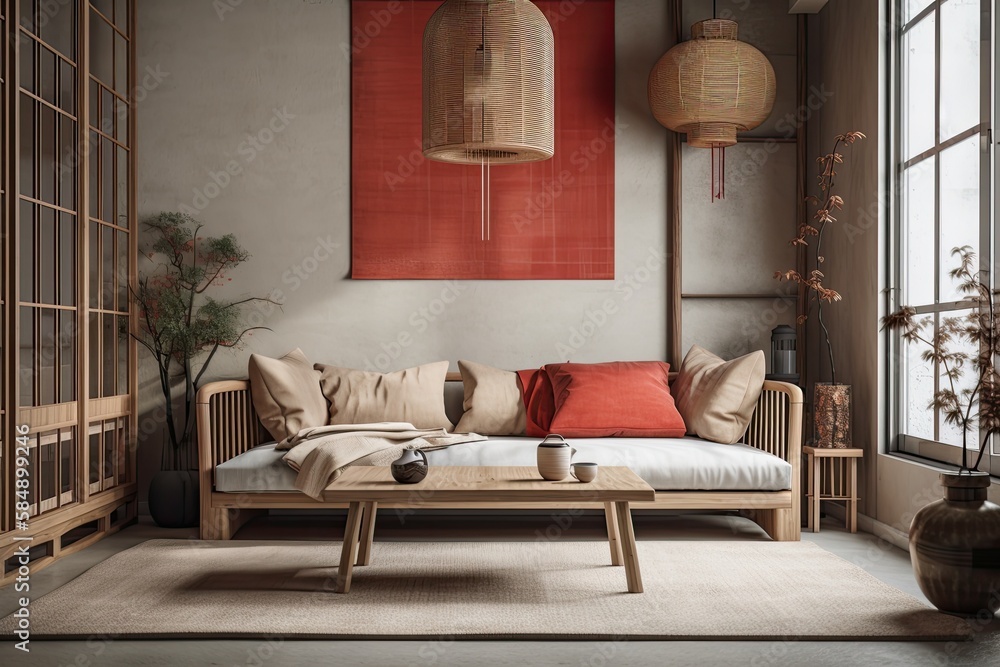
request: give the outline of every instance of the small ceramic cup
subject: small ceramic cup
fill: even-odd
[[[572,463],[572,476],[582,483],[589,483],[596,479],[598,475],[599,467],[597,463],[587,462]]]

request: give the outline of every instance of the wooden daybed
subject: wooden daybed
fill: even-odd
[[[298,492],[220,492],[215,489],[215,468],[261,444],[267,437],[253,409],[248,380],[228,380],[208,383],[197,394],[200,502],[200,535],[202,539],[229,539],[246,521],[271,509],[310,509],[347,508],[347,503],[316,501]],[[796,541],[800,539],[800,460],[802,440],[802,390],[798,387],[787,383],[767,381],[743,440],[745,444],[783,459],[791,466],[791,489],[775,491],[657,491],[655,501],[632,504],[634,509],[741,511],[755,521],[776,541]],[[430,509],[552,509],[552,505],[473,503],[437,503],[429,501],[421,506]],[[448,373],[449,382],[461,381],[459,373]],[[602,503],[593,503],[593,509],[603,509]]]

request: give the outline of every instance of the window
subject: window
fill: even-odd
[[[993,63],[991,2],[987,0],[893,0],[895,120],[893,147],[896,200],[892,246],[895,250],[894,274],[891,278],[891,309],[904,304],[912,306],[936,328],[948,319],[970,312],[949,272],[957,264],[951,249],[969,245],[975,250],[982,270],[989,271],[993,265],[992,168],[991,131]],[[921,358],[926,346],[893,340],[891,376],[897,450],[949,463],[960,462],[961,429],[945,421],[941,413],[929,407],[935,392],[951,382],[940,365]],[[969,432],[969,444],[978,449],[978,432]]]

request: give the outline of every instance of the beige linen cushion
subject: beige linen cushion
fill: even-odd
[[[765,372],[765,356],[761,350],[727,362],[699,346],[693,346],[686,355],[672,388],[676,403],[689,432],[701,438],[725,444],[733,444],[741,439],[746,430],[763,387]]]
[[[483,435],[524,435],[526,431],[526,413],[522,392],[517,373],[503,370],[473,362],[460,360],[458,364],[462,377],[464,393],[464,413],[455,430],[460,433],[475,433]]]
[[[280,441],[295,436],[301,429],[327,425],[328,405],[320,386],[320,375],[298,347],[277,360],[257,354],[252,354],[248,364],[251,393],[255,409],[263,425],[275,440]]]
[[[418,428],[444,428],[450,431],[454,427],[446,416],[444,402],[444,385],[449,362],[441,361],[387,374],[315,364],[315,369],[320,372],[320,382],[323,393],[329,402],[329,424],[358,424],[388,422],[407,422]]]

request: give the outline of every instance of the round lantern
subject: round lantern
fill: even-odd
[[[773,68],[765,56],[755,48],[738,40],[738,25],[733,21],[711,18],[692,25],[692,40],[681,43],[672,48],[656,63],[649,77],[648,88],[649,103],[656,119],[670,130],[687,133],[688,144],[695,147],[716,148],[734,145],[737,141],[736,132],[756,128],[770,115],[775,95],[775,76]]]
[[[478,165],[528,162],[548,159],[554,155],[554,41],[551,27],[542,12],[529,0],[448,0],[428,19],[423,38],[423,153],[430,159],[446,162]]]

